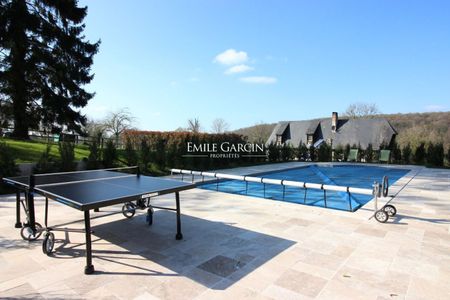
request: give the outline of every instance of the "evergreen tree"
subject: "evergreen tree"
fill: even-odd
[[[11,117],[14,121],[14,137],[28,138],[28,128],[35,128],[40,122],[55,132],[59,131],[64,124],[70,130],[81,132],[81,126],[85,124],[87,118],[79,112],[79,108],[85,107],[94,94],[84,90],[83,86],[89,83],[94,76],[90,73],[90,68],[93,62],[93,57],[98,51],[100,42],[90,43],[84,40],[83,32],[85,27],[83,21],[87,13],[87,7],[78,7],[77,0],[61,0],[57,1],[43,0],[28,1],[24,0],[0,0],[0,96],[11,109]]]
[[[434,145],[431,141],[428,145],[426,155],[427,164],[431,165],[432,166],[443,166],[444,158],[444,149],[442,143],[438,143]]]
[[[274,143],[273,142],[268,145],[268,159],[270,162],[274,162],[279,160],[280,156],[280,150],[278,146]]]
[[[371,143],[370,142],[364,152],[365,162],[370,163],[373,161],[373,147]]]
[[[417,147],[414,153],[414,162],[419,165],[424,164],[425,160],[425,143],[421,142]]]
[[[331,147],[327,143],[323,143],[317,150],[318,161],[322,162],[326,162],[331,161]]]
[[[297,157],[299,161],[305,161],[307,157],[308,151],[308,149],[306,145],[302,142],[301,141],[297,150]]]
[[[405,164],[409,164],[411,160],[411,152],[412,154],[411,148],[409,142],[404,148],[403,146],[402,153],[402,159]]]
[[[126,138],[125,149],[125,158],[128,166],[133,166],[137,165],[137,163],[138,159],[137,154],[133,146],[133,144],[130,138]]]
[[[284,144],[281,148],[280,152],[280,156],[282,161],[288,161],[292,159],[292,153],[293,155],[292,147],[286,144]]]
[[[117,159],[117,152],[116,147],[114,143],[110,138],[106,143],[106,145],[104,149],[103,150],[103,163],[106,168],[109,168],[114,167],[115,162]]]

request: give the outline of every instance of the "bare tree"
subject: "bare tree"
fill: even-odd
[[[349,117],[352,118],[363,118],[372,117],[375,115],[380,114],[380,112],[376,104],[374,103],[367,103],[357,102],[359,103],[354,103],[349,105],[344,113],[344,115]]]
[[[128,108],[123,108],[113,112],[109,113],[104,121],[104,125],[105,131],[109,133],[114,136],[117,144],[119,141],[120,136],[126,129],[131,129],[134,121],[134,118],[129,111]]]
[[[223,119],[221,118],[217,118],[213,121],[212,126],[212,132],[217,134],[226,132],[229,128],[229,124]]]
[[[201,129],[201,127],[200,122],[198,118],[193,118],[195,119],[190,119],[188,120],[187,129],[188,130],[194,133],[199,133]]]
[[[92,119],[88,119],[84,128],[84,130],[87,136],[91,137],[100,138],[104,136],[106,131],[104,123]]]
[[[262,122],[257,123],[253,126],[243,129],[237,131],[237,133],[245,134],[248,138],[249,142],[260,143],[265,143],[269,137],[272,131],[275,126],[275,124],[267,124],[261,121]]]

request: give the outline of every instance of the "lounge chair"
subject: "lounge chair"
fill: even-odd
[[[358,149],[350,149],[347,159],[348,162],[355,161],[356,163],[358,156]]]
[[[383,162],[390,163],[390,155],[391,151],[389,150],[380,150],[380,153],[379,162]]]

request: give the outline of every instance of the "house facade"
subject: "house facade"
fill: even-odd
[[[359,145],[362,149],[366,149],[370,143],[373,149],[377,150],[382,145],[390,145],[394,140],[397,132],[387,120],[383,118],[339,118],[337,112],[333,112],[331,118],[327,118],[302,121],[284,121],[280,122],[276,125],[266,144],[274,143],[278,145],[289,145],[297,148],[300,144],[304,144],[308,147],[312,147],[317,148],[324,143],[330,144],[334,150],[339,145],[345,147],[348,143],[350,146]]]

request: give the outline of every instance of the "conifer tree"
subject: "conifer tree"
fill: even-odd
[[[14,136],[28,139],[28,130],[42,124],[54,132],[59,132],[64,125],[69,130],[81,132],[81,126],[85,124],[86,118],[80,111],[95,94],[86,91],[83,87],[93,79],[90,68],[93,62],[93,57],[98,51],[100,41],[92,43],[86,40],[83,34],[85,27],[83,21],[87,13],[87,7],[78,7],[78,0],[0,0],[0,97],[6,106],[10,107],[10,117],[14,122]]]

